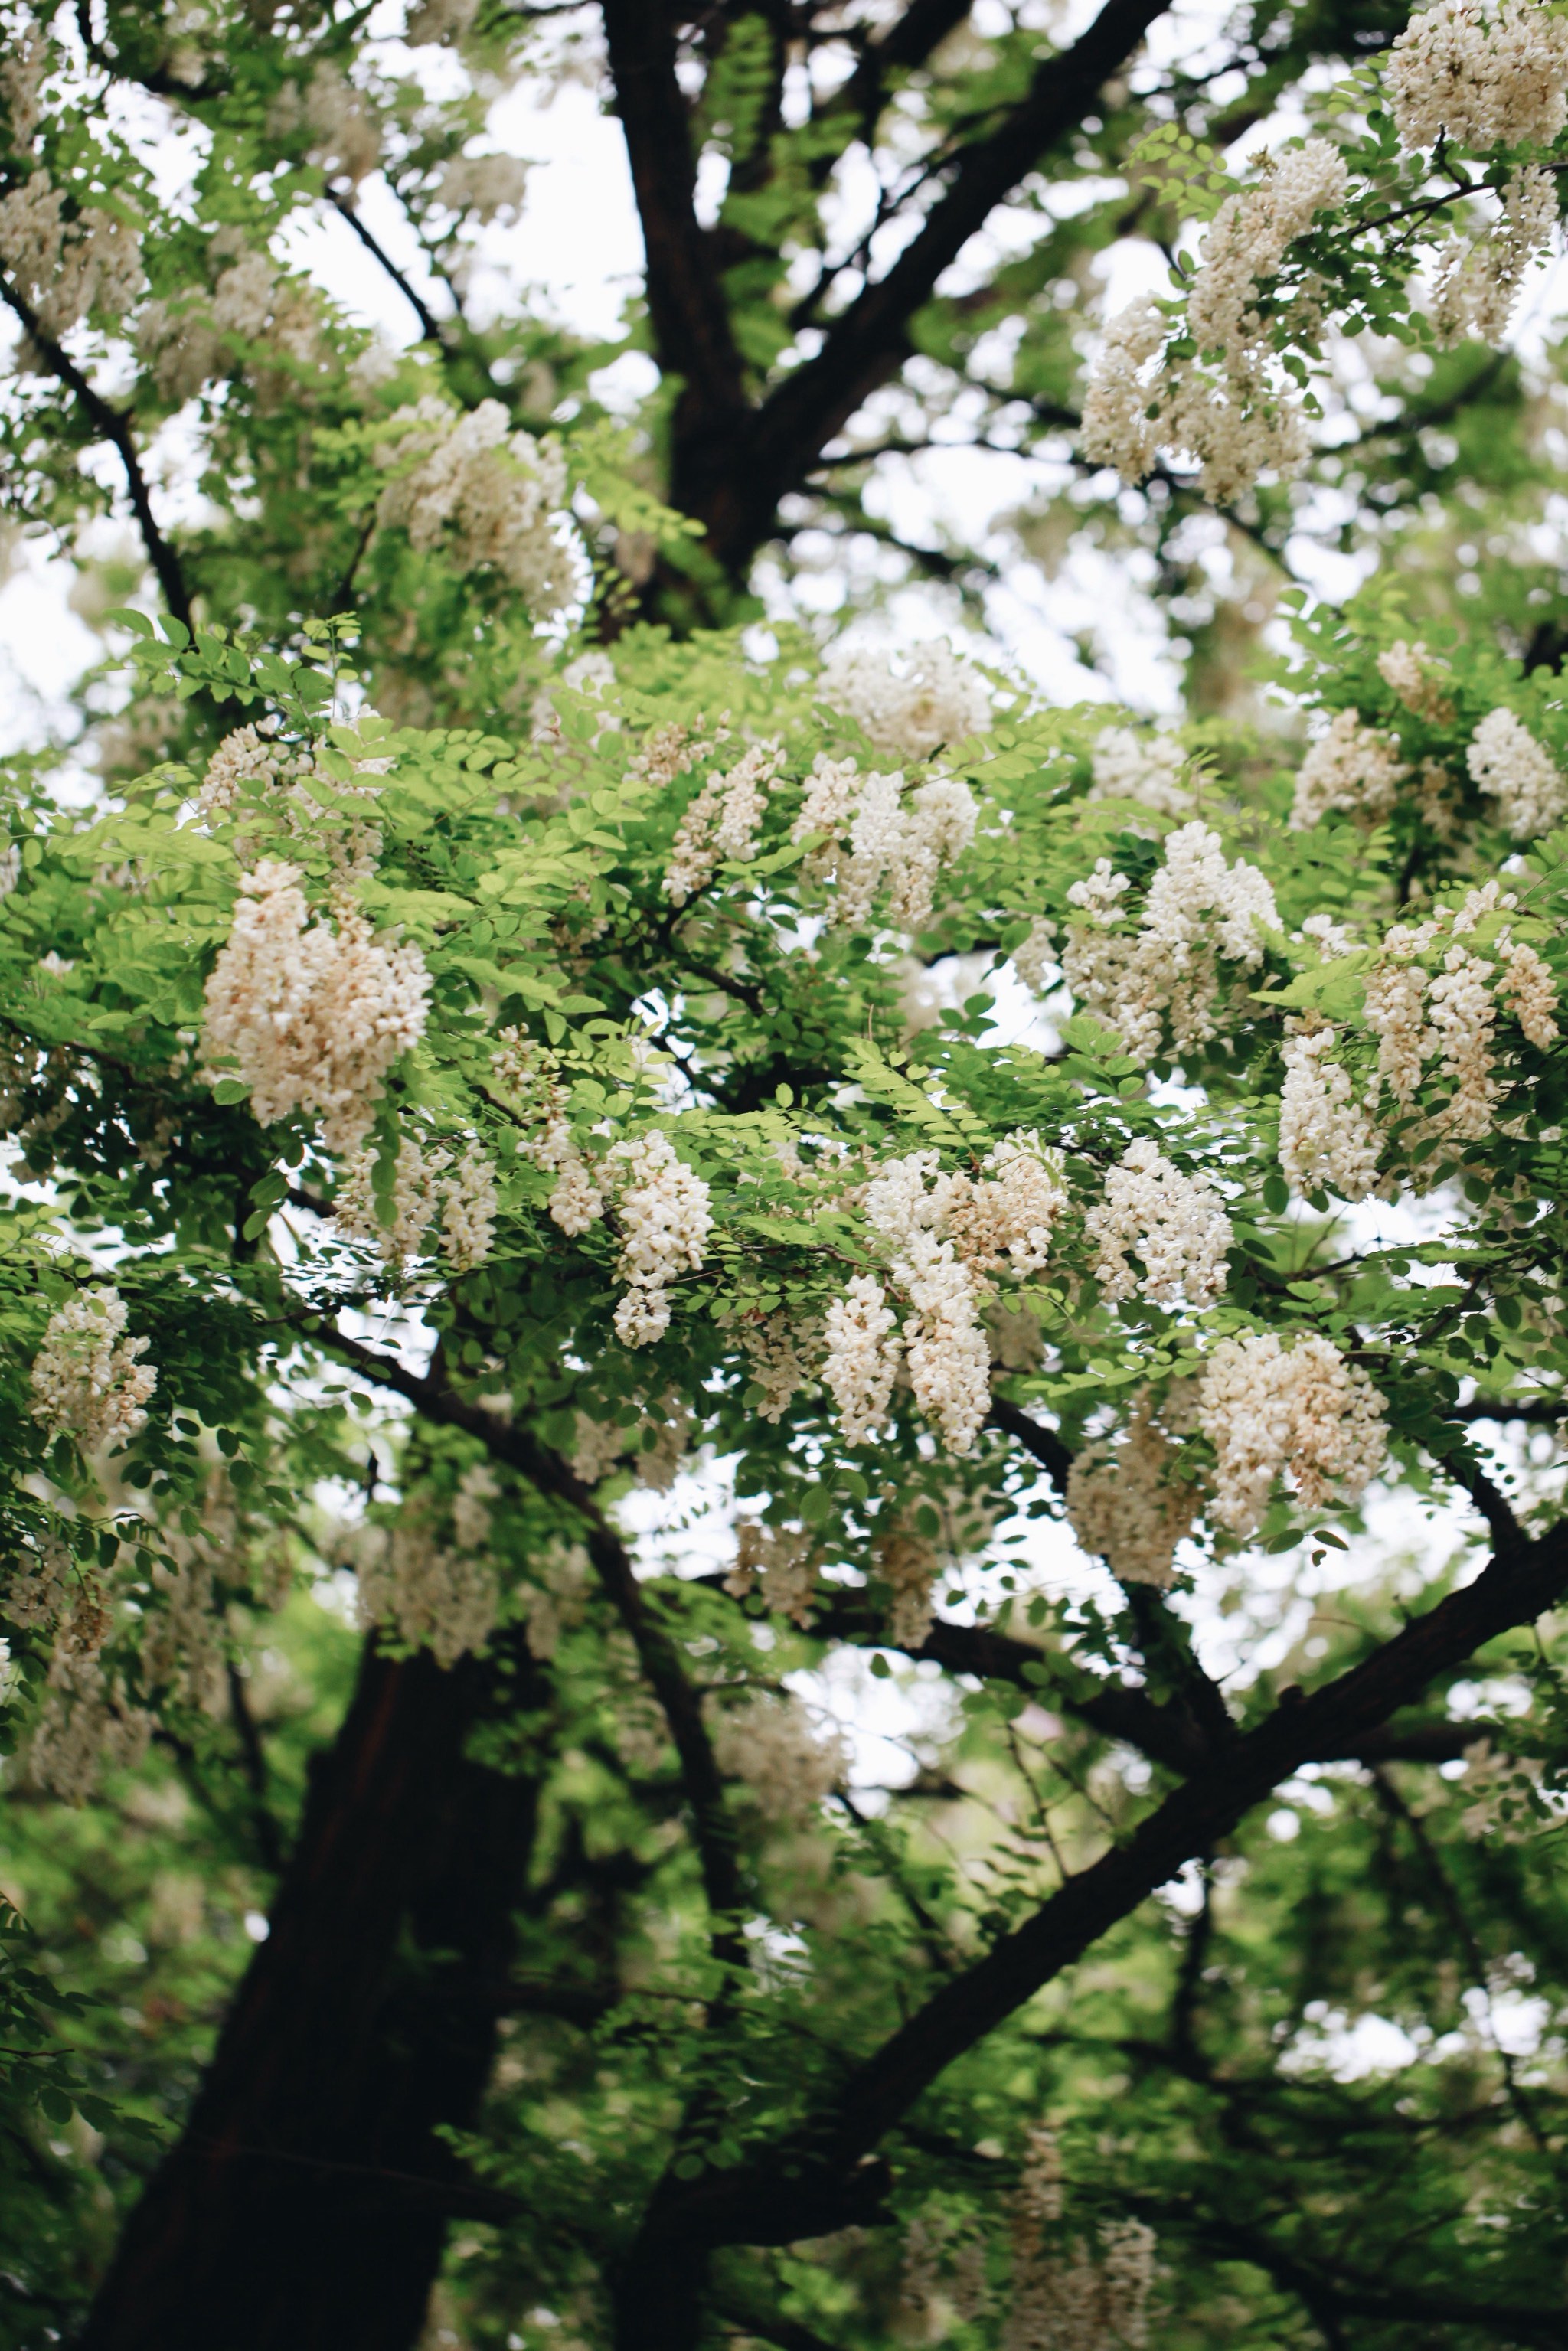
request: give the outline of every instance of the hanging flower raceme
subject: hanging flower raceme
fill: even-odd
[[[622,1241],[616,1271],[626,1286],[614,1315],[616,1335],[628,1346],[649,1345],[665,1334],[671,1317],[670,1289],[683,1271],[701,1270],[713,1221],[708,1185],[679,1159],[664,1134],[655,1128],[644,1135],[615,1145],[608,1156],[621,1186],[617,1205]]]
[[[1121,1036],[1129,1057],[1145,1066],[1157,1057],[1167,1028],[1173,1050],[1183,1053],[1214,1037],[1226,963],[1243,973],[1257,969],[1265,953],[1262,932],[1279,927],[1272,890],[1261,872],[1243,861],[1228,865],[1218,835],[1198,821],[1173,831],[1165,842],[1165,862],[1152,878],[1135,928],[1124,907],[1133,882],[1102,858],[1089,876],[1069,888],[1066,897],[1081,912],[1061,955],[1063,974],[1081,1005],[1101,1015]]]
[[[990,1404],[990,1348],[981,1315],[995,1273],[1024,1278],[1044,1270],[1068,1196],[1058,1161],[1034,1136],[1020,1132],[1007,1138],[983,1162],[980,1176],[942,1172],[936,1152],[918,1152],[883,1164],[863,1192],[862,1207],[867,1224],[885,1252],[889,1286],[911,1309],[900,1328],[886,1287],[870,1273],[855,1276],[826,1317],[823,1381],[835,1401],[847,1438],[860,1442],[885,1417],[902,1359],[918,1405],[956,1455],[969,1451]]]
[[[520,591],[538,618],[557,612],[571,601],[576,585],[570,552],[563,541],[560,520],[569,491],[564,456],[558,445],[513,430],[502,403],[487,399],[465,414],[428,396],[390,418],[376,460],[391,475],[377,505],[377,519],[382,528],[401,527],[421,552],[444,547],[463,571],[492,568]]]
[[[957,658],[946,640],[934,640],[909,647],[897,671],[883,652],[845,644],[834,648],[824,665],[820,688],[823,702],[854,720],[877,750],[899,758],[922,760],[945,745],[956,745],[984,728],[990,716],[990,698],[983,677]]]
[[[1255,1531],[1266,1510],[1277,1478],[1290,1476],[1301,1509],[1316,1511],[1333,1501],[1354,1506],[1381,1466],[1386,1451],[1385,1403],[1361,1367],[1350,1364],[1331,1341],[1316,1335],[1301,1337],[1287,1351],[1273,1332],[1255,1332],[1222,1341],[1210,1357],[1200,1384],[1197,1416],[1198,1426],[1213,1446],[1216,1458],[1212,1514],[1218,1525],[1242,1539]]]
[[[419,1257],[430,1228],[439,1216],[446,1259],[455,1271],[466,1272],[486,1260],[492,1249],[498,1204],[494,1168],[474,1144],[468,1145],[458,1159],[439,1146],[427,1152],[416,1138],[405,1134],[400,1140],[392,1184],[388,1199],[392,1220],[383,1224],[374,1188],[374,1154],[361,1150],[349,1161],[333,1206],[334,1222],[347,1237],[373,1242],[388,1260]]]
[[[328,1148],[351,1155],[371,1129],[388,1071],[423,1034],[430,978],[417,946],[380,942],[352,897],[340,892],[334,902],[335,927],[308,914],[298,867],[267,859],[244,879],[231,932],[207,983],[203,1042],[204,1074],[212,1084],[237,1075],[260,1124],[270,1124],[297,1112],[319,1118]]]
[[[1084,1228],[1096,1247],[1094,1270],[1107,1300],[1115,1302],[1139,1295],[1160,1305],[1205,1305],[1222,1293],[1226,1283],[1226,1259],[1232,1241],[1232,1228],[1218,1192],[1206,1177],[1184,1176],[1147,1137],[1134,1142],[1107,1177],[1103,1202],[1088,1212]]]
[[[1102,1557],[1120,1581],[1166,1588],[1172,1583],[1176,1545],[1193,1530],[1202,1499],[1189,1475],[1184,1475],[1176,1447],[1170,1441],[1178,1421],[1191,1416],[1185,1390],[1180,1400],[1173,1395],[1156,1415],[1147,1396],[1141,1398],[1121,1442],[1105,1438],[1084,1447],[1072,1460],[1066,1490],[1067,1514],[1077,1541],[1085,1552]]]
[[[778,776],[782,758],[782,745],[773,741],[753,745],[728,773],[715,773],[685,811],[674,841],[663,884],[664,893],[679,908],[706,887],[722,862],[748,862],[756,856],[758,838],[767,810],[769,791]]]
[[[1377,1188],[1381,1135],[1368,1110],[1355,1099],[1352,1072],[1333,1057],[1338,1040],[1334,1029],[1324,1021],[1304,1024],[1288,1037],[1283,1047],[1284,1080],[1281,1100],[1279,1161],[1288,1181],[1304,1193],[1325,1191],[1349,1202],[1360,1201]]]
[[[157,1384],[157,1369],[140,1361],[151,1345],[146,1337],[125,1337],[129,1311],[115,1288],[104,1285],[83,1293],[53,1311],[30,1374],[33,1416],[51,1437],[68,1436],[85,1452],[120,1449],[146,1425],[146,1405]]]
[[[1377,821],[1393,810],[1397,786],[1411,771],[1399,758],[1397,739],[1363,724],[1354,709],[1337,712],[1325,733],[1310,747],[1298,771],[1290,822],[1293,830],[1314,826],[1331,810],[1343,810]]]
[[[836,882],[831,918],[837,926],[868,923],[880,893],[884,893],[890,920],[915,931],[930,922],[937,878],[970,846],[979,814],[973,794],[962,780],[936,775],[919,786],[905,799],[903,772],[860,774],[853,759],[835,762],[819,754],[791,833],[795,842],[816,841],[806,869],[810,879]]]
[[[1157,305],[1145,297],[1112,320],[1088,383],[1080,445],[1090,461],[1113,465],[1130,485],[1146,478],[1163,448],[1197,460],[1205,496],[1223,505],[1250,488],[1265,470],[1286,474],[1299,466],[1308,448],[1299,396],[1272,360],[1272,323],[1262,304],[1263,290],[1279,276],[1291,247],[1321,214],[1341,204],[1349,181],[1344,160],[1328,141],[1313,140],[1274,158],[1257,183],[1228,198],[1212,221],[1187,297],[1186,325],[1196,356],[1172,356],[1170,329]]]

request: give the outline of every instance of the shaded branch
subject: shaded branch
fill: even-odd
[[[706,1900],[714,1921],[711,1940],[714,1955],[727,1966],[746,1966],[749,1952],[737,1923],[743,1899],[737,1841],[723,1783],[701,1714],[700,1698],[688,1681],[676,1646],[649,1606],[624,1544],[598,1507],[590,1489],[561,1459],[526,1431],[465,1399],[439,1376],[421,1374],[334,1329],[323,1326],[317,1333],[320,1343],[350,1362],[367,1378],[412,1402],[429,1420],[461,1429],[477,1439],[493,1458],[517,1471],[541,1494],[565,1503],[582,1522],[585,1544],[599,1580],[633,1643],[641,1667],[664,1711],[681,1762]]]

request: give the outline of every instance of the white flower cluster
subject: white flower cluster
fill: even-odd
[[[793,1396],[815,1376],[809,1356],[811,1343],[818,1336],[818,1327],[812,1319],[802,1322],[781,1311],[758,1321],[742,1324],[738,1333],[750,1383],[761,1392],[762,1400],[757,1407],[759,1418],[773,1425],[780,1422]]]
[[[604,1215],[605,1198],[595,1172],[574,1138],[568,1115],[566,1091],[555,1075],[553,1061],[546,1055],[541,1061],[534,1045],[515,1029],[501,1030],[494,1062],[497,1083],[526,1102],[537,1120],[535,1131],[517,1144],[518,1155],[557,1175],[558,1181],[547,1205],[549,1215],[559,1229],[575,1238]]]
[[[1497,799],[1499,820],[1515,840],[1529,840],[1550,831],[1561,820],[1568,804],[1568,785],[1544,748],[1509,709],[1499,706],[1479,723],[1466,753],[1469,776],[1483,793]]]
[[[1421,639],[1412,643],[1402,639],[1393,642],[1376,659],[1378,673],[1409,711],[1433,724],[1446,724],[1453,718],[1453,707],[1443,690],[1447,667],[1439,656],[1432,654]]]
[[[1402,141],[1413,150],[1429,148],[1444,134],[1454,144],[1475,151],[1553,141],[1568,121],[1568,25],[1536,0],[1438,0],[1415,15],[1393,45],[1385,74],[1391,109]]]
[[[1134,1141],[1107,1176],[1103,1202],[1088,1212],[1084,1228],[1096,1248],[1094,1272],[1107,1301],[1117,1302],[1140,1294],[1155,1304],[1203,1306],[1223,1292],[1227,1277],[1226,1258],[1234,1236],[1219,1194],[1204,1176],[1184,1176],[1147,1137]]]
[[[1250,487],[1264,471],[1289,472],[1302,461],[1307,444],[1298,402],[1280,371],[1270,369],[1266,324],[1257,307],[1263,285],[1278,274],[1291,245],[1306,232],[1316,214],[1342,202],[1349,175],[1339,151],[1322,140],[1310,140],[1301,148],[1274,158],[1257,184],[1227,199],[1209,227],[1186,305],[1187,325],[1199,357],[1183,364],[1166,359],[1166,325],[1157,305],[1146,297],[1112,321],[1087,387],[1080,445],[1092,462],[1113,465],[1130,484],[1145,478],[1162,449],[1189,453],[1200,465],[1204,495],[1225,505]]]
[[[1116,799],[1132,801],[1158,813],[1178,816],[1191,805],[1191,792],[1179,780],[1187,764],[1187,756],[1178,742],[1167,735],[1141,736],[1130,727],[1111,726],[1100,731],[1091,756],[1092,785],[1088,798],[1092,801]]]
[[[1363,1370],[1349,1364],[1331,1341],[1316,1335],[1301,1338],[1287,1352],[1272,1332],[1255,1332],[1221,1341],[1208,1361],[1199,1387],[1197,1418],[1217,1456],[1212,1514],[1219,1525],[1241,1539],[1253,1533],[1264,1515],[1277,1477],[1288,1472],[1303,1510],[1319,1510],[1334,1499],[1348,1506],[1357,1501],[1386,1454],[1385,1404]]]
[[[1102,2224],[1095,2252],[1078,2240],[1069,2252],[1058,2239],[1048,2250],[1047,2231],[1056,2231],[1064,2215],[1061,2168],[1053,2132],[1040,2127],[1029,2133],[1027,2157],[1009,2209],[1012,2294],[999,2339],[1002,2351],[1144,2351],[1150,2336],[1147,2306],[1155,2276],[1156,2238],[1144,2224],[1133,2220]]]
[[[737,1562],[725,1582],[725,1589],[737,1598],[747,1597],[760,1581],[763,1602],[770,1614],[782,1614],[802,1627],[808,1623],[816,1588],[819,1556],[809,1535],[800,1526],[776,1526],[748,1519],[738,1527]]]
[[[267,373],[276,374],[279,359],[286,363],[285,381],[298,396],[300,371],[318,369],[325,353],[317,301],[308,286],[280,269],[264,251],[243,250],[217,274],[210,291],[199,284],[145,304],[136,324],[136,342],[161,395],[179,404],[235,369],[249,350],[255,349]]]
[[[973,839],[979,810],[964,781],[937,775],[915,789],[905,806],[902,772],[860,774],[853,759],[835,763],[819,754],[790,836],[797,842],[818,839],[807,869],[814,880],[836,875],[837,892],[831,918],[839,926],[866,923],[879,891],[886,888],[890,917],[907,930],[920,930],[931,918],[936,883],[942,870],[963,853]]]
[[[1495,219],[1484,233],[1470,240],[1455,239],[1439,257],[1431,304],[1432,321],[1438,341],[1450,346],[1471,337],[1496,347],[1502,342],[1524,275],[1533,263],[1546,260],[1555,236],[1559,215],[1555,181],[1549,171],[1532,164],[1513,174]]]
[[[1191,1531],[1199,1504],[1197,1491],[1178,1472],[1176,1451],[1145,1397],[1140,1400],[1120,1444],[1105,1440],[1083,1447],[1071,1463],[1066,1490],[1067,1514],[1077,1542],[1085,1552],[1102,1557],[1118,1580],[1166,1588],[1172,1582],[1176,1547]]]
[[[1436,1057],[1452,1091],[1430,1131],[1465,1140],[1479,1140],[1490,1131],[1500,1090],[1492,1071],[1498,999],[1513,1011],[1529,1041],[1546,1049],[1558,1036],[1556,988],[1552,973],[1536,951],[1504,929],[1494,942],[1497,962],[1474,955],[1461,943],[1488,914],[1511,908],[1516,901],[1494,881],[1469,893],[1459,908],[1441,907],[1418,925],[1397,925],[1385,935],[1379,962],[1364,976],[1365,1021],[1378,1038],[1377,1076],[1401,1108],[1412,1105],[1427,1063]],[[1417,958],[1442,948],[1442,967],[1430,976]]]
[[[1281,1099],[1279,1152],[1281,1167],[1288,1181],[1302,1193],[1328,1192],[1349,1203],[1364,1199],[1378,1187],[1377,1160],[1382,1143],[1375,1123],[1355,1098],[1350,1071],[1333,1057],[1338,1039],[1333,1025],[1321,1021],[1302,1026],[1287,1038],[1283,1049],[1284,1078]]]
[[[389,439],[377,447],[377,461],[391,475],[378,501],[377,519],[383,528],[402,528],[416,550],[444,547],[463,571],[491,566],[519,590],[535,617],[546,617],[568,605],[576,590],[572,564],[557,526],[568,495],[567,465],[559,445],[511,430],[506,410],[497,401],[486,401],[464,415],[430,396],[388,420]]]
[[[821,1376],[834,1401],[846,1443],[860,1444],[882,1424],[890,1405],[901,1357],[897,1321],[880,1281],[867,1273],[852,1276],[844,1297],[831,1303],[824,1322],[825,1353]]]
[[[476,156],[457,155],[448,160],[442,167],[434,191],[437,202],[444,208],[481,223],[513,221],[522,209],[530,166],[526,161],[498,152]]]
[[[63,196],[42,170],[0,200],[0,260],[16,288],[35,312],[43,333],[57,340],[91,312],[118,322],[133,303],[144,282],[136,228],[104,208],[88,206],[68,221]]]
[[[722,862],[748,862],[756,855],[758,838],[767,810],[768,791],[779,776],[783,747],[777,740],[754,744],[729,772],[714,774],[687,808],[676,833],[662,886],[665,895],[679,908],[706,886]]]
[[[1399,760],[1397,738],[1364,725],[1354,709],[1338,711],[1326,732],[1309,747],[1298,772],[1289,824],[1297,831],[1317,824],[1332,810],[1344,810],[1376,820],[1387,815],[1394,807],[1397,785],[1409,774],[1409,768]]]
[[[725,1777],[743,1782],[767,1818],[780,1823],[804,1823],[843,1779],[847,1756],[836,1729],[821,1735],[800,1701],[788,1693],[759,1692],[750,1695],[744,1703],[725,1708],[714,1724],[711,1739],[716,1761]]]
[[[983,730],[990,716],[990,698],[983,678],[956,656],[948,642],[939,639],[914,644],[901,656],[903,667],[896,672],[888,658],[876,651],[843,643],[832,649],[824,664],[820,686],[821,697],[830,707],[852,719],[877,750],[896,758],[922,760],[944,745],[955,745]]]
[[[285,862],[266,859],[244,880],[231,933],[207,983],[203,1042],[204,1073],[211,1083],[235,1073],[249,1093],[254,1115],[265,1126],[298,1111],[319,1116],[329,1149],[351,1155],[370,1130],[387,1071],[424,1032],[429,978],[421,952],[413,944],[384,945],[374,938],[363,913],[345,892],[335,896],[336,928],[309,918],[298,868]]]
[[[616,1334],[627,1346],[647,1345],[662,1337],[670,1324],[670,1287],[683,1270],[700,1270],[713,1222],[708,1185],[679,1159],[664,1134],[655,1128],[643,1136],[614,1145],[610,1158],[624,1174],[619,1204],[622,1246],[616,1271],[626,1287],[613,1317]]]
[[[113,1286],[102,1286],[82,1293],[52,1311],[30,1374],[33,1416],[51,1437],[68,1436],[86,1452],[119,1449],[146,1425],[146,1405],[157,1384],[156,1369],[141,1362],[151,1343],[145,1338],[125,1338],[129,1311]]]
[[[585,1614],[592,1566],[584,1546],[558,1541],[547,1546],[535,1570],[542,1580],[542,1588],[535,1588],[528,1602],[525,1630],[530,1653],[545,1663],[555,1657],[563,1633],[572,1628]]]
[[[26,1751],[26,1772],[30,1784],[68,1804],[81,1804],[93,1793],[106,1771],[135,1769],[146,1753],[154,1726],[152,1715],[131,1704],[96,1654],[60,1642],[56,1646],[44,1703]]]
[[[1087,918],[1071,928],[1062,959],[1063,973],[1078,1001],[1103,1017],[1121,1037],[1129,1056],[1146,1067],[1160,1050],[1163,1021],[1168,1020],[1174,1049],[1183,1052],[1215,1035],[1214,1008],[1222,985],[1218,957],[1252,971],[1263,960],[1264,946],[1257,932],[1279,926],[1272,890],[1261,872],[1242,860],[1228,866],[1218,836],[1200,822],[1192,822],[1167,836],[1165,862],[1151,881],[1137,930],[1115,930],[1131,882],[1103,860],[1066,894]]]
[[[487,1562],[469,1550],[438,1543],[429,1525],[404,1517],[394,1527],[364,1529],[354,1547],[359,1587],[359,1614],[364,1628],[387,1627],[412,1648],[429,1648],[442,1667],[448,1668],[465,1653],[480,1649],[495,1627],[499,1605],[496,1578]]]
[[[1067,1196],[1058,1161],[1031,1135],[1009,1136],[985,1161],[980,1178],[941,1172],[936,1152],[918,1152],[883,1164],[863,1190],[863,1214],[888,1252],[890,1281],[913,1310],[899,1332],[883,1285],[871,1275],[856,1275],[826,1316],[823,1380],[834,1398],[847,1440],[859,1443],[885,1416],[902,1354],[917,1403],[954,1453],[967,1453],[990,1406],[989,1347],[980,1316],[991,1274],[1003,1270],[1021,1279],[1043,1270]]]
[[[498,1204],[493,1166],[471,1144],[457,1161],[440,1146],[427,1152],[415,1137],[404,1134],[400,1140],[391,1199],[392,1225],[381,1223],[373,1186],[374,1155],[362,1149],[349,1158],[334,1203],[333,1220],[344,1236],[373,1242],[388,1261],[420,1256],[429,1229],[439,1213],[448,1260],[455,1272],[466,1272],[485,1261],[491,1252]]]
[[[296,82],[284,82],[268,109],[266,126],[270,136],[285,140],[302,129],[308,136],[307,159],[321,167],[330,180],[355,187],[378,167],[381,158],[380,131],[365,94],[352,84],[336,64],[319,61],[303,92]]]
[[[933,1544],[901,1522],[879,1538],[873,1553],[876,1573],[889,1585],[893,1597],[886,1627],[891,1644],[910,1652],[920,1648],[928,1635],[932,1621],[934,1592],[941,1562]]]

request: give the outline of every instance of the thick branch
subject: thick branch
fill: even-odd
[[[797,2144],[741,2172],[707,2176],[659,2216],[660,2242],[643,2248],[655,2272],[671,2261],[670,2239],[692,2245],[783,2241],[842,2221],[822,2217],[854,2200],[866,2158],[948,2064],[980,2042],[1188,1862],[1213,1849],[1272,1788],[1315,1757],[1353,1751],[1446,1671],[1452,1670],[1500,1634],[1532,1621],[1568,1590],[1567,1522],[1539,1541],[1503,1548],[1476,1582],[1448,1596],[1354,1667],[1310,1696],[1291,1698],[1147,1816],[1129,1839],[1062,1886],[1025,1925],[1001,1938],[977,1964],[944,1986],[849,2079],[831,2114],[800,2134]],[[796,2184],[781,2189],[795,2165]]]
[[[866,287],[831,328],[821,351],[786,378],[768,398],[750,439],[753,484],[747,500],[747,540],[715,538],[715,551],[730,569],[737,569],[768,530],[779,498],[793,488],[871,392],[888,380],[909,352],[908,324],[965,245],[1030,170],[1091,110],[1101,88],[1135,47],[1163,11],[1162,0],[1108,0],[1092,23],[1067,50],[1040,61],[1027,96],[989,135],[964,150],[953,167],[946,193],[883,277]]]
[[[611,68],[643,235],[648,302],[661,365],[683,378],[691,408],[712,420],[727,413],[738,418],[745,410],[744,372],[712,250],[697,221],[695,207],[695,171],[686,105],[677,79],[673,14],[644,0],[603,0],[602,12]]]
[[[101,397],[57,342],[46,333],[34,308],[9,282],[0,277],[0,296],[14,313],[50,370],[71,392],[95,433],[116,449],[125,474],[130,499],[145,550],[162,589],[170,613],[189,632],[193,631],[191,601],[178,559],[156,524],[130,419]]]

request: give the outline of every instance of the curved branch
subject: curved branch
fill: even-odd
[[[1213,1849],[1271,1789],[1315,1757],[1354,1750],[1444,1672],[1458,1667],[1500,1634],[1530,1623],[1568,1593],[1568,1521],[1538,1541],[1503,1546],[1477,1581],[1448,1596],[1353,1668],[1308,1697],[1288,1692],[1273,1713],[1148,1814],[1131,1836],[1067,1883],[1024,1924],[1000,1938],[981,1960],[936,1991],[845,2084],[833,2107],[784,2147],[735,2172],[706,2174],[655,2216],[639,2256],[651,2278],[664,2276],[704,2249],[731,2242],[781,2242],[843,2224],[841,2214],[864,2203],[862,2183],[873,2149],[948,2065],[997,2028],[1191,1860]]]
[[[47,334],[35,309],[9,281],[0,277],[0,298],[12,311],[51,371],[70,392],[96,434],[117,450],[126,476],[129,496],[143,544],[171,613],[187,631],[193,632],[192,604],[179,560],[156,523],[129,416],[105,402],[56,340]]]

